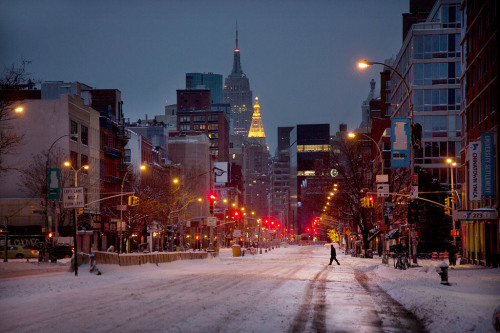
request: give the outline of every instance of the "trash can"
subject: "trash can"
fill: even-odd
[[[232,247],[233,257],[237,257],[241,256],[241,246],[239,245],[233,245]]]

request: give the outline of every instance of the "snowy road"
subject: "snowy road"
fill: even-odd
[[[66,272],[55,276],[2,281],[0,289],[0,331],[5,332],[118,332],[326,332],[418,332],[423,330],[421,324],[400,305],[379,288],[360,267],[348,264],[328,266],[329,249],[320,247],[295,247],[283,252],[281,248],[261,255],[233,258],[226,249],[218,259],[180,261],[158,266],[152,265],[128,267],[101,265],[102,276],[92,275],[82,268],[78,277]]]

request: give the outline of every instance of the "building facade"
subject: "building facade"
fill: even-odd
[[[498,202],[500,183],[499,165],[500,161],[498,132],[499,126],[498,112],[499,104],[498,82],[499,72],[499,40],[498,35],[499,13],[499,3],[493,0],[477,1],[466,0],[461,2],[462,18],[462,37],[461,41],[463,74],[461,78],[463,96],[461,114],[464,131],[462,137],[460,173],[463,180],[460,209],[469,211],[475,209],[488,210],[498,216]],[[462,255],[467,262],[489,266],[498,267],[500,259],[499,222],[497,217],[480,220],[462,220],[460,232],[463,250]]]
[[[407,34],[403,45],[394,62],[394,67],[404,78],[409,88],[409,92],[413,106],[413,123],[418,123],[422,125],[422,150],[415,150],[415,166],[419,166],[425,169],[443,184],[449,186],[451,182],[450,169],[446,162],[446,158],[460,159],[462,120],[460,116],[461,94],[460,77],[461,69],[460,62],[461,58],[460,39],[461,13],[459,9],[460,1],[456,0],[438,0],[435,4],[425,22],[415,23]],[[404,84],[396,74],[391,73],[391,99],[393,107],[392,117],[410,117],[408,107],[408,95]],[[460,178],[454,180],[457,184],[461,182]]]

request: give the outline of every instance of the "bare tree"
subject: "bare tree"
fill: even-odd
[[[345,179],[339,192],[334,196],[333,201],[339,215],[352,220],[361,233],[365,252],[368,248],[369,244],[369,232],[376,224],[373,220],[371,213],[372,209],[361,207],[361,199],[365,196],[371,181],[375,178],[376,170],[373,168],[369,158],[361,145],[356,142],[343,142],[338,143],[339,152],[332,152],[332,167],[338,171],[340,178]]]
[[[3,157],[7,154],[11,153],[22,143],[23,135],[17,132],[14,128],[12,121],[18,118],[14,110],[16,106],[15,101],[8,92],[14,90],[29,89],[33,88],[34,84],[30,77],[32,75],[26,71],[26,67],[30,62],[23,59],[18,67],[13,63],[10,67],[5,68],[0,78],[0,162],[0,173],[5,171],[8,169],[3,162]]]

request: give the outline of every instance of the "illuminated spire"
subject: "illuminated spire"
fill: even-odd
[[[238,47],[238,29],[237,20],[236,22],[236,31],[235,48],[234,53],[233,68],[231,74],[228,76],[233,77],[245,77],[245,75],[241,67],[240,56],[240,51]]]
[[[252,118],[252,122],[250,128],[248,137],[263,138],[265,138],[265,135],[260,112],[260,106],[258,103],[258,97],[255,98],[254,112]]]

